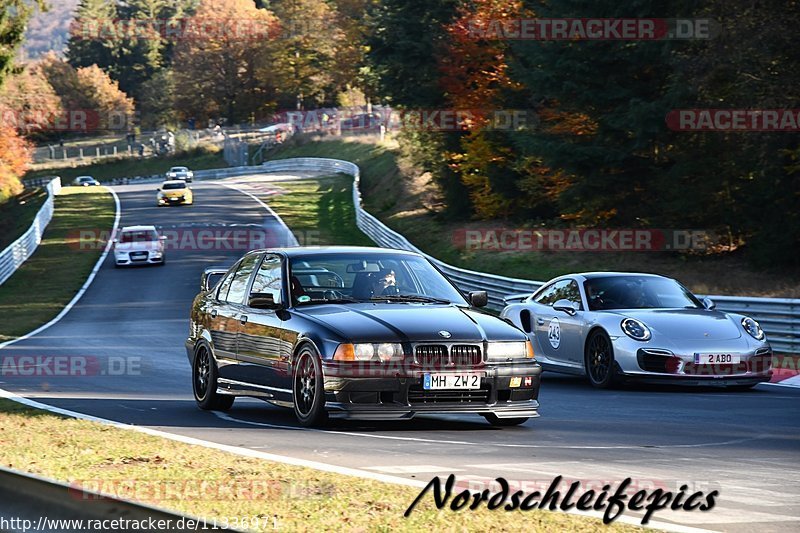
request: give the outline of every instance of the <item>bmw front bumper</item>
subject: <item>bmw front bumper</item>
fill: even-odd
[[[325,362],[323,366],[327,412],[331,418],[342,418],[380,420],[410,419],[419,414],[493,414],[499,418],[538,417],[541,367],[536,363],[488,366],[450,372],[461,374],[480,374],[480,389],[447,389],[425,390],[423,385],[426,372],[422,369],[405,372],[403,376],[351,376],[344,365]],[[442,374],[448,371],[440,370],[433,373]]]

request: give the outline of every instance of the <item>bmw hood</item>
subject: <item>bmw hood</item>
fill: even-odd
[[[390,303],[361,303],[347,305],[331,304],[307,306],[297,309],[298,314],[319,323],[352,342],[389,342],[393,341],[410,342],[426,341],[435,342],[480,342],[485,340],[518,341],[526,340],[526,335],[515,327],[499,318],[473,310],[449,305]]]
[[[655,332],[666,336],[690,340],[730,340],[739,338],[743,335],[740,326],[723,312],[698,309],[659,309],[657,310],[627,310],[618,312],[619,316],[634,318],[642,322]]]

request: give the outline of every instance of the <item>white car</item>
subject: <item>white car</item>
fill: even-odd
[[[78,186],[98,186],[101,184],[91,176],[78,176],[73,181],[73,185]]]
[[[170,168],[166,175],[167,180],[183,180],[190,183],[193,181],[193,172],[184,166],[178,166]]]
[[[152,225],[124,226],[113,242],[113,250],[116,267],[154,264],[161,265],[165,264],[165,243],[166,237],[159,234],[158,230]]]

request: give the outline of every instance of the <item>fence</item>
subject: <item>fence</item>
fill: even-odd
[[[52,218],[54,206],[54,197],[61,189],[61,179],[57,177],[46,183],[48,197],[40,209],[29,229],[20,237],[0,253],[0,286],[34,253],[41,241],[44,230]]]

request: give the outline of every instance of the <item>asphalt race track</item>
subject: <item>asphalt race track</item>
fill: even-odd
[[[166,266],[115,270],[110,255],[84,297],[61,321],[40,334],[2,349],[0,356],[87,356],[93,360],[91,375],[39,377],[3,376],[0,387],[66,409],[231,445],[425,481],[452,473],[461,481],[487,481],[499,476],[541,487],[558,475],[598,487],[631,477],[639,486],[677,491],[682,484],[706,492],[720,490],[717,506],[709,513],[659,511],[653,519],[721,531],[797,531],[800,508],[800,389],[761,385],[747,394],[712,390],[634,388],[599,392],[579,378],[546,374],[541,395],[541,417],[516,428],[493,428],[480,417],[421,418],[400,423],[343,423],[325,430],[299,429],[291,412],[254,400],[237,399],[233,409],[222,415],[197,410],[191,395],[190,368],[182,345],[187,335],[189,304],[199,288],[200,273],[206,266],[231,264],[244,250],[168,250]],[[254,198],[216,182],[194,183],[195,206],[158,208],[154,205],[155,184],[118,187],[124,225],[145,223],[168,227],[265,229],[272,245],[281,239],[279,223]],[[269,182],[255,178],[247,191],[268,198]]]

